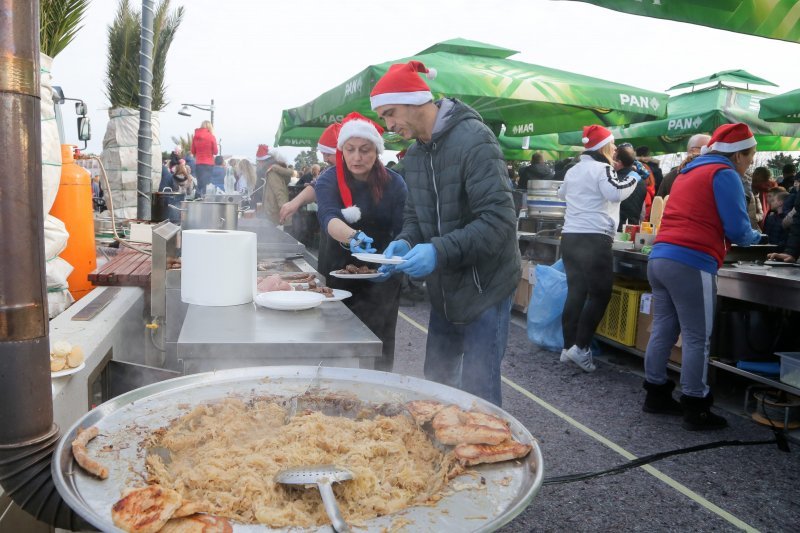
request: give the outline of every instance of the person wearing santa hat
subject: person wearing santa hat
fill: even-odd
[[[337,137],[336,166],[328,169],[320,175],[314,188],[318,206],[317,214],[321,231],[327,233],[329,239],[321,239],[318,270],[326,276],[328,287],[351,291],[352,295],[343,302],[383,343],[381,357],[376,359],[375,369],[391,372],[394,358],[395,333],[400,297],[400,280],[384,276],[375,283],[359,279],[342,279],[328,274],[350,265],[365,265],[350,254],[362,252],[372,253],[387,246],[401,230],[407,192],[405,183],[400,175],[385,168],[379,157],[384,149],[381,127],[355,111],[344,118]],[[367,264],[371,269],[377,265]]]
[[[371,106],[385,122],[388,128],[407,139],[416,139],[403,158],[404,174],[409,191],[402,231],[384,251],[384,256],[399,255],[406,260],[393,270],[417,278],[424,278],[431,304],[424,372],[427,379],[460,388],[498,405],[502,403],[500,366],[506,350],[512,298],[520,276],[520,255],[516,232],[517,218],[505,163],[498,141],[476,111],[457,99],[444,98],[435,102],[429,86],[418,74],[425,73],[431,80],[436,73],[417,60],[393,65],[371,90]],[[393,271],[383,266],[381,271]]]
[[[325,129],[319,139],[317,148],[323,155],[323,160],[327,165],[336,166],[336,149],[339,131],[341,128],[341,123],[333,123]],[[290,201],[282,205],[280,209],[280,223],[284,223],[284,221],[290,217],[302,207],[316,201],[316,195],[314,189],[316,178]]]
[[[568,290],[562,316],[564,347],[559,360],[563,363],[572,362],[588,373],[596,370],[590,346],[594,333],[604,314],[612,293],[613,279],[612,245],[619,221],[620,203],[634,193],[640,175],[631,172],[623,176],[618,176],[612,165],[616,149],[613,136],[607,128],[597,125],[584,127],[582,141],[585,149],[576,165],[568,170],[557,195],[566,202],[565,221],[562,230],[561,249]]]
[[[750,227],[741,177],[752,164],[756,150],[756,140],[746,124],[725,124],[716,130],[699,156],[686,165],[673,183],[648,263],[648,279],[653,290],[654,310],[652,331],[645,355],[645,383],[646,396],[643,406],[645,413],[683,415],[683,428],[689,430],[707,430],[727,427],[726,419],[709,411],[713,402],[706,376],[716,297],[716,275],[731,244],[746,246],[759,242],[761,234]],[[681,394],[680,403],[671,396],[675,383],[667,379],[667,362],[678,335],[682,335]]]

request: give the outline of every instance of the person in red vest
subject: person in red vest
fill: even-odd
[[[648,263],[648,277],[654,297],[654,313],[652,333],[646,350],[644,388],[647,392],[643,408],[647,413],[683,415],[683,428],[694,431],[724,428],[728,425],[726,419],[709,411],[714,402],[707,383],[706,374],[716,295],[716,276],[731,243],[745,247],[758,242],[762,236],[750,226],[741,177],[752,164],[756,150],[756,142],[747,124],[725,124],[715,131],[701,155],[688,163],[675,180]],[[667,363],[671,349],[678,339],[682,333],[681,397],[679,403],[671,396],[676,383],[667,380]]]

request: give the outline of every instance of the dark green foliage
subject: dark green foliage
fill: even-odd
[[[131,8],[129,0],[121,0],[117,14],[108,31],[109,42],[106,87],[106,93],[112,107],[139,108],[139,57],[141,33],[141,12]],[[167,54],[183,17],[184,9],[180,7],[170,13],[170,0],[164,0],[157,5],[154,17],[153,29],[154,37],[152,111],[161,111],[166,105],[164,77]]]

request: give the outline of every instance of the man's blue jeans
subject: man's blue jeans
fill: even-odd
[[[512,294],[498,303],[484,311],[479,317],[469,324],[454,324],[446,320],[444,316],[432,308],[429,321],[424,374],[427,379],[461,389],[500,406],[502,402],[500,365],[505,353],[508,336]]]

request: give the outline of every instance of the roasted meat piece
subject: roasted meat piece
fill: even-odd
[[[455,447],[454,452],[458,460],[465,466],[472,466],[484,463],[495,463],[525,457],[533,447],[510,439],[495,445],[475,444],[460,444]]]
[[[440,410],[433,419],[432,424],[437,439],[444,444],[450,445],[467,444],[498,444],[511,437],[507,424],[499,418],[482,413],[472,412],[465,412],[453,404]]]
[[[181,505],[182,499],[178,492],[156,484],[140,488],[125,491],[122,498],[112,506],[112,519],[115,525],[130,533],[155,533],[161,530],[167,522]]]
[[[73,455],[77,463],[85,470],[89,473],[101,479],[106,479],[109,473],[107,468],[90,457],[87,450],[88,443],[99,434],[99,430],[95,425],[85,430],[78,428],[78,434],[71,444]]]
[[[421,425],[432,420],[437,413],[444,408],[444,404],[431,400],[418,400],[405,403],[405,407],[419,425]]]

